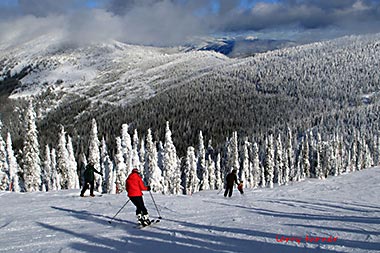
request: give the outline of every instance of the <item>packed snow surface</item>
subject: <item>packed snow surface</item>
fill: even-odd
[[[127,200],[125,194],[81,198],[78,191],[70,191],[23,193],[1,192],[0,202],[0,252],[163,252],[199,253],[206,252],[264,252],[283,253],[306,252],[380,252],[380,168],[372,168],[367,170],[321,180],[312,179],[286,186],[252,190],[246,188],[243,196],[236,190],[231,198],[223,198],[223,192],[207,191],[197,193],[192,196],[168,196],[152,194],[162,218],[161,222],[151,227],[140,229],[134,228],[135,222],[134,208],[130,202],[110,224],[111,219]],[[143,197],[152,218],[158,215],[150,194],[146,193]]]

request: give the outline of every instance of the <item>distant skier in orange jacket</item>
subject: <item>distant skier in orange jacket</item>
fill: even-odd
[[[244,194],[243,187],[244,187],[243,182],[241,179],[240,183],[239,183],[237,188],[241,194]]]

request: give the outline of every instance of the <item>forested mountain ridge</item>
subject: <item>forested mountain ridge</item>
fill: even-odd
[[[83,151],[87,148],[86,140],[91,118],[95,117],[99,126],[99,132],[110,144],[120,132],[121,123],[128,123],[144,135],[148,128],[152,129],[157,139],[162,139],[166,119],[172,123],[174,141],[183,155],[188,145],[195,145],[199,130],[203,131],[206,139],[213,139],[214,145],[218,146],[234,131],[238,131],[239,136],[256,136],[266,134],[269,130],[282,131],[288,126],[301,132],[316,126],[332,130],[338,121],[347,124],[355,120],[355,124],[366,128],[369,118],[365,116],[370,109],[372,115],[378,115],[379,77],[380,39],[378,35],[344,37],[339,39],[273,51],[241,59],[231,59],[214,52],[193,52],[183,53],[174,48],[157,48],[126,45],[118,42],[74,48],[67,46],[50,45],[48,40],[42,38],[22,47],[0,52],[0,73],[3,83],[23,70],[27,73],[13,91],[11,99],[34,93],[39,117],[39,125],[43,143],[54,143],[57,137],[54,131],[62,123],[76,142],[79,135]],[[2,119],[6,128],[13,119]],[[21,130],[10,129],[13,134]],[[21,136],[16,134],[15,141]]]

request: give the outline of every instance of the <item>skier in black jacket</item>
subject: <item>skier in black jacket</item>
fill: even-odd
[[[237,170],[235,169],[233,169],[226,177],[226,189],[224,193],[224,197],[227,197],[227,194],[230,198],[232,196],[233,188],[235,182],[238,186],[237,174]]]
[[[96,196],[93,194],[94,188],[94,183],[95,177],[94,172],[102,176],[103,176],[103,174],[95,169],[94,166],[93,162],[90,162],[86,167],[85,171],[84,172],[84,177],[85,181],[80,196],[83,197],[86,190],[87,190],[90,184],[90,196],[92,197]]]

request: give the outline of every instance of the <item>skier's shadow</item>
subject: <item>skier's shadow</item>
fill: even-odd
[[[326,214],[297,213],[280,211],[261,208],[253,207],[249,207],[237,204],[222,203],[214,201],[206,201],[212,203],[227,206],[232,206],[236,208],[246,209],[250,212],[261,215],[293,220],[306,220],[308,225],[302,224],[290,224],[290,226],[306,227],[313,228],[309,224],[313,221],[321,222],[320,221],[338,222],[337,226],[341,226],[341,223],[346,224],[354,223],[355,224],[380,224],[380,218],[376,217],[366,217],[354,215],[346,215],[342,216],[336,215],[332,210],[318,210],[326,212]],[[352,240],[341,238],[339,238],[336,244],[348,247],[354,247],[367,250],[374,250],[380,248],[380,243],[376,242]],[[363,210],[355,208],[348,208],[337,205],[330,204],[330,207],[342,209],[344,211],[349,211],[362,212]],[[378,232],[362,231],[353,230],[349,232],[376,235],[380,234]],[[316,229],[320,229],[334,231],[339,231],[341,228],[329,227],[313,227]],[[288,200],[287,205],[290,205],[295,208],[299,208],[300,207],[289,203],[292,200]],[[298,201],[302,204],[308,203],[309,204],[316,204],[300,201]],[[368,208],[377,208],[372,206],[365,206]],[[294,203],[298,203],[297,199]],[[324,204],[318,204],[322,206]],[[314,209],[313,207],[308,209]],[[373,211],[367,213],[373,213]],[[272,203],[279,204],[274,202]],[[347,232],[347,231],[341,230]]]
[[[44,228],[72,236],[74,238],[79,238],[84,240],[87,242],[71,242],[69,245],[70,248],[83,252],[124,252],[120,249],[125,249],[125,241],[121,241],[116,239],[107,238],[102,236],[97,235],[95,231],[93,234],[83,233],[83,231],[76,232],[76,231],[58,227],[58,226],[51,225],[40,222],[37,222],[37,224]]]
[[[321,221],[319,220],[333,221],[337,221],[346,223],[349,222],[353,223],[376,224],[380,224],[380,218],[376,217],[366,217],[351,215],[340,216],[336,215],[332,215],[330,210],[327,214],[321,214],[299,213],[293,213],[280,211],[261,208],[253,207],[249,207],[237,204],[222,203],[214,201],[206,201],[208,202],[221,205],[227,206],[231,206],[237,208],[246,209],[254,213],[267,216],[273,216],[281,218],[288,218],[297,220],[298,219],[311,221],[312,220]]]
[[[242,252],[246,249],[251,247],[260,249],[264,252],[288,252],[303,253],[305,249],[291,245],[280,244],[275,242],[275,234],[259,231],[236,228],[228,228],[216,226],[210,226],[194,223],[167,219],[163,219],[163,224],[157,226],[152,229],[148,228],[144,230],[133,229],[129,226],[126,226],[128,236],[123,236],[115,238],[84,229],[80,231],[41,222],[37,222],[38,225],[46,229],[65,234],[79,240],[68,243],[68,246],[72,249],[84,252],[109,252],[113,253],[120,252],[150,252],[153,248],[155,253],[174,252],[189,253],[191,252],[204,253],[228,251],[233,252]],[[94,222],[104,225],[106,219],[110,217],[81,210],[80,211],[59,207],[51,207],[59,211],[66,212],[73,217],[89,223]],[[274,242],[267,242],[245,238],[245,235],[261,236],[270,239]],[[177,223],[189,229],[172,228],[164,226],[165,222]],[[227,236],[222,233],[229,232],[231,235],[238,234],[244,235],[241,237]],[[209,233],[204,232],[208,230],[212,230],[217,232],[217,234]],[[325,252],[329,253],[336,252],[326,250]],[[156,241],[152,238],[160,238]],[[313,252],[314,248],[309,250]]]
[[[112,217],[100,214],[93,213],[86,210],[76,210],[59,207],[53,206],[50,208],[60,211],[68,212],[70,215],[78,219],[83,220],[95,222],[105,225],[105,220],[109,225],[108,221],[124,223],[125,223],[133,225],[136,224],[130,221],[117,218],[112,219]]]

